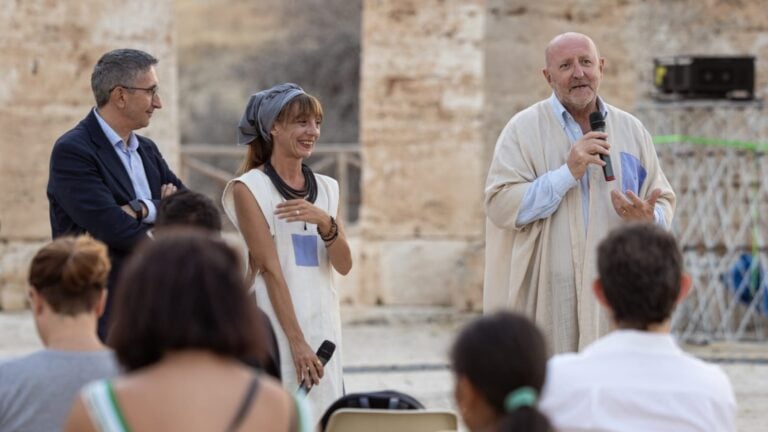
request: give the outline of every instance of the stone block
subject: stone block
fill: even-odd
[[[0,310],[19,310],[27,307],[28,274],[30,262],[35,254],[45,243],[41,241],[15,241],[0,243]]]
[[[0,107],[0,166],[0,238],[17,240],[46,238],[50,236],[46,191],[49,158],[52,145],[59,136],[76,125],[94,104],[89,82],[94,64],[103,53],[119,47],[132,47],[148,51],[161,61],[157,67],[164,106],[154,118],[152,126],[140,132],[156,140],[170,166],[178,168],[178,149],[179,145],[173,17],[173,2],[142,0],[131,2],[107,1],[97,2],[11,2],[0,10],[0,26],[6,30],[0,36]]]
[[[483,226],[482,191],[486,165],[483,145],[484,1],[426,1],[391,0],[364,3],[363,56],[361,90],[361,142],[365,167],[363,171],[363,203],[361,217],[362,246],[358,295],[362,303],[405,304],[434,304],[471,303],[462,292],[474,292],[482,278],[482,263],[466,258],[471,245],[481,243]]]
[[[7,311],[17,311],[27,309],[29,305],[28,302],[26,293],[16,289],[8,289],[4,288],[0,293],[0,310]]]
[[[359,274],[365,276],[359,279],[360,286],[358,290],[361,304],[452,305],[463,308],[473,309],[481,304],[476,295],[481,292],[482,268],[482,248],[479,244],[460,240],[401,240],[397,241],[367,241],[362,248]]]
[[[476,238],[482,235],[483,208],[482,195],[484,176],[478,137],[474,142],[452,141],[433,143],[414,143],[408,146],[367,148],[363,150],[367,167],[364,171],[363,186],[364,191],[361,224],[365,239],[417,238],[438,236],[442,238]]]

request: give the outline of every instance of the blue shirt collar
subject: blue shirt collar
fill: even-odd
[[[124,151],[122,146],[123,140],[109,125],[99,114],[97,108],[93,107],[93,111],[100,126],[105,135],[113,147],[120,151]],[[129,151],[136,151],[138,147],[138,141],[134,133],[132,131],[129,136],[127,147]]]
[[[572,117],[553,92],[549,99],[549,102],[555,116],[563,127],[565,127],[567,121],[573,122],[574,121]],[[602,114],[604,118],[607,118],[608,113],[605,104],[599,96],[597,96],[597,105],[599,110]]]

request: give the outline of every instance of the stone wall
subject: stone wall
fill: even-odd
[[[50,151],[56,138],[79,122],[93,105],[90,76],[94,64],[103,53],[116,48],[131,47],[148,51],[161,60],[157,67],[164,107],[153,119],[152,127],[140,132],[156,140],[171,167],[178,166],[178,140],[177,79],[173,9],[172,0],[102,1],[62,1],[33,0],[24,2],[4,1],[0,3],[0,88],[0,307],[9,308],[22,306],[26,286],[25,277],[29,259],[39,245],[50,238],[46,189]]]
[[[631,111],[651,98],[653,57],[677,54],[744,54],[757,56],[757,94],[762,97],[768,89],[768,14],[760,0],[588,0],[523,2],[507,0],[372,0],[363,2],[360,102],[360,139],[364,157],[363,206],[360,225],[353,230],[356,260],[352,275],[343,279],[343,297],[351,302],[452,304],[473,309],[481,303],[484,233],[483,184],[498,132],[515,112],[551,93],[541,74],[544,45],[558,33],[577,30],[593,36],[607,62],[601,94],[612,104]],[[127,46],[145,49],[157,55],[164,107],[144,134],[156,139],[172,166],[178,162],[178,125],[174,6],[189,23],[183,50],[193,62],[186,74],[203,67],[222,68],[218,61],[205,61],[208,53],[237,45],[228,55],[236,66],[240,56],[253,60],[257,46],[273,46],[279,33],[264,29],[288,11],[275,0],[256,4],[242,0],[227,0],[239,8],[213,15],[221,3],[188,0],[55,2],[50,0],[0,1],[0,166],[0,306],[13,285],[23,300],[24,275],[29,257],[49,236],[45,189],[50,148],[55,139],[81,119],[93,103],[88,81],[94,61],[106,50]],[[201,72],[188,85],[191,93],[200,88],[219,87],[219,97],[233,99],[265,74],[232,66],[229,74]],[[194,120],[218,114],[208,104],[191,102],[185,104],[185,118]],[[302,50],[327,52],[324,37],[311,31],[298,39],[319,44],[302,46]],[[323,100],[334,106],[335,85],[319,78],[315,84]],[[738,138],[768,142],[761,126],[755,134]],[[311,9],[296,1],[287,4],[297,14]],[[298,63],[297,69],[315,70],[314,63]],[[285,77],[268,75],[273,82]],[[335,138],[329,128],[324,137]],[[220,137],[231,137],[223,128]]]
[[[653,91],[653,58],[681,54],[716,55],[756,55],[756,93],[763,96],[768,92],[768,13],[763,2],[759,0],[679,0],[675,1],[653,0],[589,0],[522,2],[498,0],[487,0],[486,46],[484,87],[486,95],[485,116],[487,123],[485,138],[489,160],[497,135],[514,113],[536,101],[549,96],[551,91],[541,73],[544,63],[544,47],[555,35],[567,31],[576,31],[588,34],[594,39],[606,61],[605,73],[600,93],[609,103],[632,112],[637,105],[649,100]]]
[[[465,2],[392,0],[364,2],[361,102],[361,142],[365,157],[360,264],[357,269],[358,300],[400,303],[452,303],[460,307],[478,306],[483,264],[483,231],[482,188],[497,136],[510,117],[523,108],[552,94],[542,74],[545,46],[557,33],[576,31],[592,35],[607,63],[600,93],[609,103],[630,111],[651,99],[653,57],[678,54],[753,55],[757,57],[757,95],[765,95],[768,88],[768,18],[763,2],[756,0],[731,1],[717,0],[640,1],[588,0],[527,2],[495,0]],[[752,140],[767,141],[760,128],[753,131]]]
[[[423,1],[387,0],[365,2],[363,16],[363,50],[361,70],[361,143],[364,161],[363,196],[361,219],[361,255],[356,270],[359,300],[365,302],[396,303],[478,304],[482,268],[476,264],[481,253],[482,215],[481,193],[484,175],[482,134],[484,5],[484,1],[438,0]]]
[[[234,145],[235,127],[250,94],[281,82],[294,82],[319,99],[324,106],[324,124],[320,143],[352,143],[358,140],[358,100],[360,21],[361,0],[175,0],[178,38],[180,117],[181,139],[183,143],[220,143],[227,146]]]

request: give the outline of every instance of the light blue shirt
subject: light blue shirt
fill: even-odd
[[[145,204],[148,210],[147,216],[141,221],[149,224],[154,223],[156,216],[156,209],[154,204],[151,200],[151,193],[146,174],[141,157],[138,153],[138,140],[135,134],[131,131],[128,141],[127,149],[122,139],[99,114],[97,109],[94,107],[94,113],[102,130],[112,145],[128,174],[137,198]]]
[[[516,221],[516,225],[520,227],[539,219],[547,218],[556,211],[565,195],[570,189],[579,185],[581,189],[583,218],[586,231],[589,221],[589,176],[585,174],[577,181],[573,176],[566,163],[557,169],[546,173],[535,179],[527,190],[522,200]],[[584,135],[579,125],[553,93],[549,99],[550,105],[554,113],[572,146]],[[662,226],[666,226],[666,221],[662,210],[659,206],[655,206],[654,213],[656,223]],[[598,96],[597,101],[598,108],[605,118],[608,114],[602,100]]]

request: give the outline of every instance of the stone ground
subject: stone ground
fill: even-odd
[[[413,395],[428,408],[442,408],[455,409],[452,400],[453,380],[447,366],[448,351],[452,340],[458,329],[474,316],[470,314],[458,313],[451,309],[434,307],[385,307],[363,308],[343,307],[344,335],[343,353],[345,364],[345,383],[347,392],[393,389]],[[742,432],[764,431],[768,422],[768,362],[768,344],[717,343],[704,346],[687,346],[687,350],[702,358],[715,361],[723,367],[733,383],[739,405],[738,430]],[[0,359],[28,352],[40,347],[29,311],[17,313],[0,313]]]

